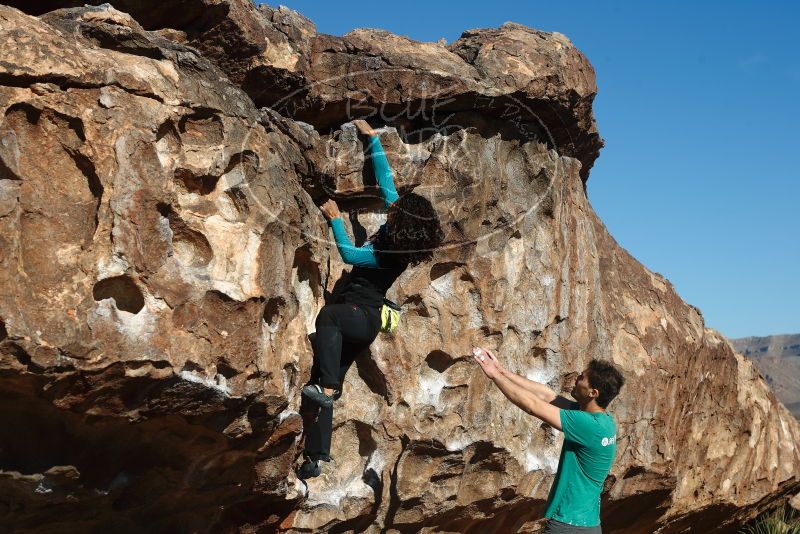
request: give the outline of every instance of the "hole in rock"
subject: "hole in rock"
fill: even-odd
[[[432,281],[446,275],[453,270],[463,266],[463,263],[453,262],[445,262],[443,263],[438,263],[432,266],[430,270],[430,280]]]
[[[13,172],[3,160],[2,155],[0,155],[0,180],[20,180],[21,178]]]
[[[27,367],[30,372],[38,373],[42,371],[41,367],[33,362],[30,354],[23,347],[16,343],[11,342],[3,347],[5,353],[12,355],[19,363]]]
[[[173,229],[173,249],[178,259],[185,264],[195,266],[202,266],[206,265],[211,261],[213,254],[210,244],[203,234],[197,231],[191,229],[182,224],[180,227]]]
[[[498,453],[502,453],[503,450],[494,446],[491,442],[479,441],[471,445],[472,455],[468,463],[471,464],[484,463],[484,468],[490,470],[497,471],[501,471],[505,469],[505,466],[494,457]]]
[[[292,363],[288,363],[283,366],[283,370],[285,377],[287,383],[291,386],[295,386],[295,379],[298,372],[298,368]]]
[[[204,266],[208,264],[213,257],[213,251],[209,242],[205,236],[200,232],[189,227],[172,208],[171,206],[165,203],[158,203],[157,208],[162,217],[167,218],[172,234],[172,243],[174,253],[178,260],[185,265],[194,266]]]
[[[263,313],[263,320],[269,325],[273,325],[278,317],[281,309],[287,304],[283,297],[273,297],[268,299]]]
[[[358,452],[361,457],[369,457],[377,448],[377,444],[372,435],[372,428],[368,425],[355,420],[355,429],[359,444],[359,448]]]
[[[182,371],[199,373],[204,374],[205,372],[204,368],[200,365],[194,362],[190,361],[186,361],[182,367]]]
[[[86,140],[83,123],[80,118],[66,115],[52,109],[39,109],[27,103],[17,103],[12,105],[7,108],[5,114],[12,126],[15,121],[14,117],[20,114],[24,114],[26,121],[33,125],[37,125],[43,119],[50,123],[43,126],[47,128],[54,124],[57,128],[66,127],[66,131],[57,132],[59,136],[67,141],[69,145],[74,147],[78,144],[82,143]],[[73,140],[79,141],[77,143],[69,142]],[[71,136],[68,131],[72,132]]]
[[[628,479],[642,474],[646,472],[646,469],[642,466],[632,466],[627,470],[623,476],[623,479]]]
[[[214,145],[223,143],[224,137],[224,128],[221,118],[211,110],[199,110],[190,115],[182,117],[179,122],[179,129],[182,135],[182,140],[191,144]]]
[[[31,124],[36,124],[38,122],[43,110],[34,107],[25,103],[16,103],[18,104],[13,104],[7,108],[5,114],[10,124],[14,124],[16,116],[23,116],[26,121]]]
[[[403,307],[408,309],[409,312],[414,311],[418,316],[423,317],[430,317],[430,313],[425,303],[420,295],[411,295],[402,303]]]
[[[425,359],[426,364],[432,369],[440,373],[442,373],[455,363],[455,360],[446,352],[439,350],[432,350]]]
[[[94,300],[99,301],[111,297],[114,301],[117,309],[135,314],[139,312],[144,306],[144,295],[132,279],[128,276],[122,275],[101,280],[96,283],[93,288],[93,294]]]
[[[23,225],[38,236],[30,236],[24,241],[43,240],[65,243],[76,238],[84,240],[84,245],[90,241],[97,227],[97,215],[103,188],[92,161],[80,151],[86,140],[84,126],[80,118],[69,116],[49,108],[39,109],[26,103],[12,104],[6,111],[2,143],[6,147],[3,151],[6,155],[15,154],[6,163],[0,164],[0,174],[4,178],[20,179],[23,175],[30,186],[30,194],[21,193],[21,201],[29,205]],[[51,251],[44,254],[37,253],[39,263],[47,265],[42,274],[46,278],[58,276],[52,264],[57,263]],[[29,146],[36,150],[19,150]],[[95,221],[92,227],[87,224],[89,220]]]
[[[483,324],[480,328],[481,331],[483,336],[486,337],[502,335],[502,331],[494,329],[489,326]]]
[[[296,274],[300,282],[307,282],[315,298],[319,298],[321,290],[321,276],[318,263],[314,260],[310,245],[306,244],[296,249],[293,264],[293,269],[296,269]]]
[[[180,137],[176,127],[172,120],[167,120],[159,126],[157,130],[155,147],[158,158],[162,165],[167,168],[171,167],[179,156],[181,149]]]
[[[243,302],[236,299],[220,290],[213,289],[206,292],[203,298],[204,302],[204,306],[208,306],[210,310],[214,310],[218,313],[226,313],[240,308]]]
[[[160,141],[163,139],[168,138],[172,141],[174,141],[178,134],[175,125],[172,120],[167,120],[158,126],[156,136],[156,142]]]
[[[72,159],[76,167],[85,177],[87,181],[88,188],[95,200],[94,204],[94,230],[99,226],[99,213],[100,205],[104,191],[104,188],[100,179],[96,172],[94,164],[89,158],[76,149],[65,148],[66,152]]]
[[[224,359],[220,359],[217,363],[216,368],[217,372],[223,376],[227,379],[230,379],[240,373],[233,367]]]
[[[93,196],[99,201],[102,197],[104,190],[104,188],[100,179],[96,172],[93,162],[88,157],[81,153],[70,149],[69,153],[79,170],[81,170],[85,175],[87,179],[89,189]]]
[[[187,192],[202,195],[207,195],[211,193],[215,190],[219,177],[207,175],[197,176],[186,168],[179,168],[175,170],[175,179],[181,184]]]
[[[156,206],[157,210],[162,217],[169,219],[173,212],[171,207],[168,203],[160,202]]]
[[[250,211],[249,204],[245,191],[239,187],[234,187],[225,191],[226,195],[230,198],[237,212],[246,216]]]
[[[248,408],[247,415],[249,419],[258,419],[265,418],[269,415],[266,404],[262,402],[256,402]]]
[[[229,173],[238,167],[243,177],[246,181],[250,181],[257,175],[260,161],[258,156],[255,152],[248,150],[243,150],[245,151],[232,155],[223,174],[227,174]]]

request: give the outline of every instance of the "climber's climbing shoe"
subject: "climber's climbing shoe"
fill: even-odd
[[[307,458],[299,468],[298,467],[297,474],[298,478],[305,480],[305,479],[317,477],[321,474],[321,469],[318,461],[313,461]]]
[[[332,408],[334,397],[337,394],[330,396],[324,393],[322,386],[315,384],[308,384],[303,389],[301,394],[318,405],[325,408]]]

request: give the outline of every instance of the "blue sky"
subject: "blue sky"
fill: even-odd
[[[320,32],[340,35],[356,27],[381,28],[419,40],[457,39],[464,29],[498,26],[509,19],[541,30],[563,32],[585,53],[597,71],[599,91],[594,110],[605,146],[591,173],[588,186],[590,201],[618,242],[649,268],[668,277],[685,300],[701,309],[708,325],[731,337],[800,332],[800,221],[797,214],[800,201],[800,127],[800,44],[792,36],[800,23],[800,5],[787,2],[574,2],[457,1],[333,2],[283,0],[285,4],[311,18]]]

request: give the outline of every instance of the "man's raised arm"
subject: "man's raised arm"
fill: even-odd
[[[539,393],[530,390],[510,378],[509,373],[503,373],[500,368],[494,355],[483,349],[476,348],[473,352],[475,360],[479,363],[486,376],[492,380],[510,401],[528,413],[542,420],[557,429],[561,430],[560,408],[540,397]]]
[[[555,406],[566,409],[571,408],[574,403],[568,399],[559,395],[545,384],[530,380],[508,370],[500,363],[492,352],[484,349],[480,349],[485,351],[485,356],[491,359],[500,372],[505,377],[518,386],[534,394],[542,400]]]

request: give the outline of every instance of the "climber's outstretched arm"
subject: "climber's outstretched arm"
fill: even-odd
[[[379,264],[371,243],[369,243],[362,247],[356,247],[351,240],[346,230],[337,205],[334,201],[329,199],[321,207],[321,209],[328,220],[333,232],[337,248],[344,262],[351,265],[377,268]]]
[[[356,120],[352,122],[361,132],[369,137],[369,141],[368,146],[374,169],[376,181],[384,201],[384,206],[387,208],[400,197],[396,191],[392,171],[379,138],[376,133],[365,120]]]
[[[561,430],[560,408],[543,399],[537,394],[523,387],[503,373],[497,364],[497,360],[484,349],[474,349],[474,357],[484,372],[498,387],[505,396],[513,403],[528,413],[540,419],[556,429]]]

